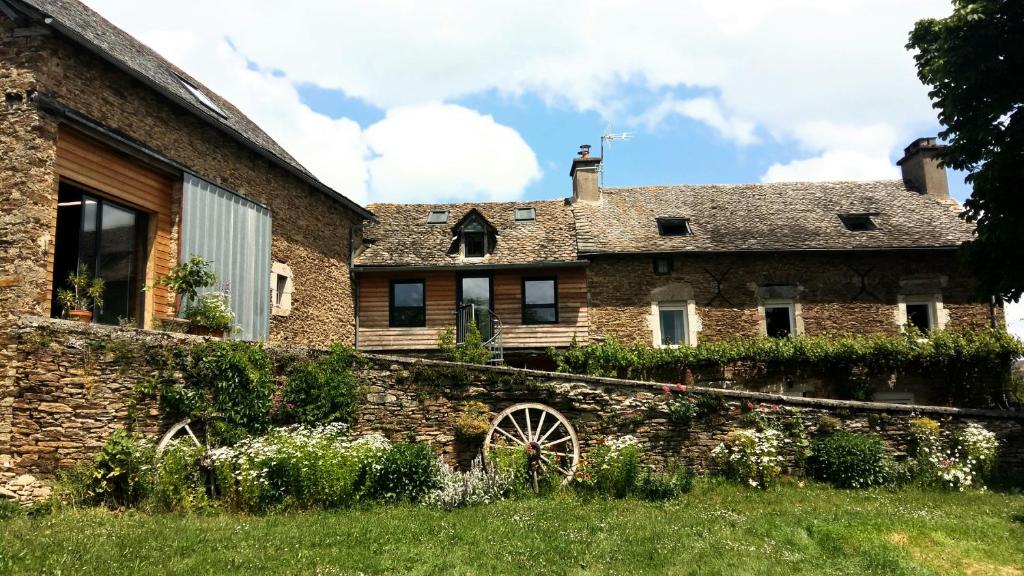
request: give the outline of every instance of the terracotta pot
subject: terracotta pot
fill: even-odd
[[[92,322],[93,315],[91,311],[87,310],[71,310],[67,312],[70,318],[70,319],[76,322],[88,324]]]

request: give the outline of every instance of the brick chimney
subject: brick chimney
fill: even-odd
[[[577,158],[574,158],[570,172],[573,185],[573,192],[572,201],[596,202],[600,200],[600,192],[598,175],[602,159],[598,157],[591,157],[589,153],[591,145],[580,145],[580,151]]]
[[[940,162],[938,155],[946,146],[937,144],[936,138],[919,138],[905,148],[904,157],[896,163],[901,167],[904,182],[908,189],[937,198],[949,198],[948,182],[945,168]]]

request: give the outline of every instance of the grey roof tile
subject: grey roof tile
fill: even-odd
[[[577,229],[579,254],[783,250],[901,249],[956,246],[972,237],[972,227],[959,217],[960,207],[954,200],[942,200],[908,191],[902,181],[876,181],[872,182],[816,182],[731,185],[685,185],[603,189],[601,201],[593,203],[579,202],[573,205]],[[690,218],[691,236],[659,236],[656,217],[679,216]],[[843,213],[871,213],[878,230],[860,232],[848,231],[837,216]]]

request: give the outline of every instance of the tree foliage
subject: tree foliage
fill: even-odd
[[[965,246],[965,254],[984,291],[1016,301],[1024,291],[1024,267],[1015,264],[1024,261],[1024,157],[1024,3],[1019,0],[953,0],[954,13],[946,18],[918,20],[906,48],[917,51],[915,57],[920,81],[931,87],[930,94],[944,130],[939,135],[949,143],[941,157],[946,166],[969,172],[966,181],[973,185],[973,193],[965,203],[964,217],[977,225],[976,239]]]

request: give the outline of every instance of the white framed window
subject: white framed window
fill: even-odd
[[[764,302],[761,312],[763,320],[763,335],[774,338],[784,338],[802,333],[798,326],[797,319],[796,303],[791,300],[772,300]]]
[[[942,305],[941,297],[936,295],[908,295],[899,297],[897,312],[897,322],[904,331],[909,324],[913,326],[924,335],[933,330],[944,329],[946,321],[946,315]]]
[[[289,266],[280,262],[274,262],[271,267],[271,279],[270,283],[271,291],[272,315],[277,316],[289,316],[291,309],[292,293],[294,289],[293,284],[293,275]]]
[[[661,347],[696,346],[697,332],[699,328],[696,316],[695,305],[693,301],[686,302],[660,302],[652,303],[651,318],[651,324],[654,346]]]

